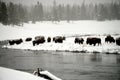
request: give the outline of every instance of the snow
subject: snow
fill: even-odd
[[[38,77],[32,74],[20,71],[10,69],[2,67],[0,67],[0,80],[47,80],[40,77]]]
[[[0,40],[5,40],[10,39],[21,38],[32,37],[40,35],[48,36],[63,35],[68,35],[83,34],[81,35],[86,34],[115,34],[120,33],[120,29],[119,24],[120,26],[120,21],[116,21],[118,20],[114,21],[105,21],[101,22],[97,21],[76,21],[68,23],[66,21],[62,21],[58,23],[53,23],[49,21],[41,22],[36,22],[36,24],[32,24],[31,22],[24,24],[23,27],[13,26],[5,26],[1,24],[0,25]]]
[[[16,45],[10,45],[8,44],[3,46],[3,48],[19,49],[32,50],[43,50],[58,51],[64,51],[77,52],[92,53],[98,52],[99,53],[116,53],[120,54],[120,46],[117,46],[116,43],[105,43],[104,40],[105,36],[99,36],[100,39],[101,37],[102,43],[101,45],[97,45],[96,43],[96,46],[91,45],[87,45],[86,42],[86,38],[91,36],[84,36],[81,38],[85,38],[83,39],[85,40],[83,44],[75,44],[74,41],[75,37],[67,37],[65,41],[63,41],[62,45],[61,43],[49,42],[51,43],[45,42],[45,43],[34,46],[33,47],[32,41],[28,42],[27,43],[24,39],[23,43],[22,43],[19,45],[14,44]],[[115,36],[113,37],[117,37],[119,36]],[[96,37],[98,37],[97,35]]]
[[[39,77],[29,73],[16,70],[13,70],[8,68],[0,67],[0,80],[47,80],[41,77]],[[40,74],[43,74],[49,76],[51,79],[56,80],[63,80],[59,78],[52,74],[46,70],[45,71],[41,71]]]
[[[120,22],[119,20],[109,21],[88,21],[85,20],[81,21],[75,21],[68,23],[66,21],[62,21],[58,23],[53,23],[49,21],[39,22],[35,22],[37,23],[33,24],[30,22],[23,25],[23,27],[13,26],[15,27],[9,26],[2,26],[4,25],[0,24],[0,40],[2,40],[17,39],[22,38],[24,41],[22,44],[18,45],[12,45],[12,46],[8,44],[3,46],[3,48],[23,49],[38,50],[45,50],[62,51],[68,51],[81,52],[85,52],[89,53],[93,52],[108,53],[120,53],[120,46],[118,46],[114,43],[109,44],[104,42],[105,37],[107,34],[111,34],[114,38],[120,37]],[[59,43],[55,44],[54,42],[49,43],[45,42],[46,43],[35,46],[32,45],[32,42],[26,42],[25,43],[25,38],[30,37],[35,38],[33,37],[38,36],[41,35],[45,36],[45,38],[49,37],[58,36],[62,35],[67,37],[65,41],[61,44]],[[84,38],[85,42],[87,37],[91,37],[95,36],[96,37],[100,37],[102,40],[102,45],[98,46],[93,46],[87,45],[84,41],[84,44],[80,45],[79,44],[75,44],[74,41],[75,36],[79,36]],[[116,35],[117,34],[119,35]]]
[[[41,71],[40,74],[48,75],[51,79],[52,77],[52,80],[63,80],[55,76],[49,72],[45,70],[46,71]]]

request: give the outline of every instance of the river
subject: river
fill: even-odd
[[[19,70],[31,73],[39,67],[39,68],[43,68],[43,69],[47,70],[53,74],[64,80],[120,80],[120,55],[109,54],[95,53],[97,54],[89,53],[77,53],[69,52],[51,51],[38,51],[24,50],[6,49],[1,48],[2,43],[0,43],[0,66],[10,68]]]

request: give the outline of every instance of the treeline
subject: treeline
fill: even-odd
[[[34,23],[34,22],[39,21],[59,21],[57,22],[64,20],[68,21],[79,20],[98,20],[102,21],[107,20],[120,20],[120,4],[119,2],[115,3],[115,2],[107,4],[85,4],[84,2],[80,5],[69,5],[58,4],[54,1],[52,6],[50,6],[46,7],[41,4],[43,3],[37,2],[37,4],[31,7],[24,6],[21,4],[15,4],[11,2],[9,3],[7,3],[0,1],[0,22],[4,24],[4,25],[8,25],[12,24],[13,25],[20,25],[26,22],[31,21]]]
[[[28,20],[27,21],[27,16],[28,12],[27,14],[27,9],[20,4],[18,5],[19,4],[14,4],[10,2],[11,3],[7,4],[5,2],[1,2],[0,0],[0,22],[4,24],[5,25],[10,25],[8,24],[16,25],[24,23],[22,22],[27,22]]]

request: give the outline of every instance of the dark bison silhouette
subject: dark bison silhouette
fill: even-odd
[[[63,43],[63,40],[65,40],[65,37],[59,36],[55,36],[57,37],[53,37],[53,41],[56,43]]]
[[[83,38],[75,38],[74,42],[79,44],[83,44],[84,40]]]
[[[101,39],[99,38],[93,37],[89,37],[88,39],[87,37],[86,43],[90,45],[94,44],[93,45],[95,46],[96,44],[100,45],[101,43]]]
[[[30,37],[26,38],[25,42],[26,41],[31,41],[32,39],[33,38]]]
[[[63,36],[63,40],[66,40],[66,38],[67,37]]]
[[[14,40],[9,40],[9,44],[12,45],[17,44],[17,45],[22,43],[24,41],[21,39],[16,39]]]
[[[106,42],[109,43],[107,42],[111,43],[115,43],[115,39],[110,35],[109,35],[105,38],[105,42]]]
[[[38,45],[45,42],[45,37],[43,36],[38,36],[34,38],[36,39],[32,42],[33,44],[34,47],[36,44]]]
[[[116,38],[116,43],[119,47],[120,45],[120,37]]]
[[[51,37],[48,37],[47,40],[47,42],[51,42]]]

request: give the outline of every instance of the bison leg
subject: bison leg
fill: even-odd
[[[94,43],[94,47],[96,44],[97,43]]]
[[[33,46],[35,46],[35,42],[33,40]]]

